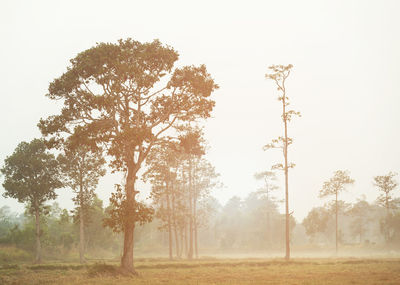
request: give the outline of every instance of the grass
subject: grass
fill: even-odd
[[[5,247],[1,246],[0,249],[0,264],[7,264],[11,262],[20,262],[29,261],[33,259],[33,254],[28,252],[24,250],[13,247]]]
[[[400,259],[370,259],[344,258],[342,259],[294,259],[289,262],[279,259],[200,259],[192,262],[174,261],[168,261],[164,259],[143,259],[136,262],[135,266],[140,276],[134,277],[121,274],[118,263],[96,263],[85,265],[56,263],[58,264],[29,265],[25,264],[4,266],[0,268],[0,284],[147,284],[400,284]]]

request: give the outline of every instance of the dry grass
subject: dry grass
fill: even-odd
[[[22,265],[16,266],[10,265],[0,269],[0,284],[146,284],[400,284],[400,259],[295,259],[289,263],[279,259],[262,260],[258,259],[202,260],[190,262],[175,261],[171,262],[162,259],[142,260],[136,262],[136,268],[139,273],[138,277],[125,276],[120,273],[117,263],[99,264],[92,264],[85,266],[74,264],[48,264],[37,266]]]

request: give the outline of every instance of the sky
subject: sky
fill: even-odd
[[[262,185],[254,179],[254,172],[269,170],[273,164],[282,162],[282,153],[277,150],[262,151],[262,147],[273,139],[283,134],[281,107],[274,84],[264,78],[271,64],[293,64],[294,68],[287,81],[287,93],[293,109],[302,113],[302,117],[294,119],[289,126],[289,136],[295,139],[289,150],[289,160],[297,165],[289,173],[289,209],[300,223],[312,207],[321,206],[327,201],[317,197],[324,181],[328,180],[336,170],[348,170],[355,181],[340,198],[352,203],[364,196],[368,202],[374,202],[379,192],[373,185],[373,176],[386,174],[390,171],[400,172],[400,85],[400,33],[400,1],[306,1],[41,1],[19,1],[1,0],[0,5],[0,97],[1,138],[0,143],[0,167],[21,141],[28,141],[41,136],[36,126],[40,118],[59,113],[59,105],[45,97],[50,82],[66,71],[71,58],[100,42],[115,42],[119,39],[133,38],[144,43],[156,39],[180,52],[179,65],[205,65],[220,88],[213,95],[216,105],[211,118],[205,123],[205,135],[210,147],[207,157],[220,173],[224,188],[215,190],[213,195],[223,204],[234,195],[244,198]],[[115,183],[120,183],[121,175],[108,174],[100,180],[97,194],[107,203]],[[58,190],[57,203],[72,210],[72,192],[67,189]],[[9,205],[14,212],[23,212],[23,205],[14,200],[0,197],[0,206]],[[276,197],[282,199],[284,191],[284,177],[278,174]],[[139,183],[141,199],[146,199],[150,186]],[[0,185],[0,194],[5,192]]]

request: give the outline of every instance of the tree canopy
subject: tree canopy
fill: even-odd
[[[31,207],[40,207],[45,201],[55,199],[56,195],[55,190],[63,186],[60,177],[60,170],[59,165],[53,154],[49,153],[43,141],[39,139],[35,139],[30,142],[22,142],[18,145],[13,154],[5,159],[5,163],[3,167],[0,171],[5,177],[3,185],[5,191],[3,196],[17,199],[21,203],[29,203]]]

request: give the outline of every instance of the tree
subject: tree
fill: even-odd
[[[192,213],[193,217],[194,245],[195,255],[198,259],[198,229],[206,224],[207,219],[211,209],[208,208],[207,202],[210,195],[210,191],[215,187],[222,187],[218,180],[219,174],[215,170],[214,166],[209,162],[203,158],[197,158],[195,161],[193,173],[193,211]]]
[[[270,192],[275,190],[279,187],[273,184],[273,181],[277,180],[276,179],[276,177],[275,172],[269,171],[262,171],[264,172],[259,172],[254,174],[254,178],[257,180],[264,180],[264,187],[260,189],[259,189],[258,193],[261,194],[266,194],[266,198],[267,202],[268,205],[267,210],[267,238],[269,243],[271,243],[271,228],[270,215],[271,215],[270,211],[271,207],[268,207],[271,203],[271,194]]]
[[[311,239],[312,242],[315,237],[317,233],[325,233],[327,229],[328,223],[330,216],[329,212],[326,208],[322,207],[315,207],[309,212],[307,216],[303,221],[303,226],[305,227],[306,233]]]
[[[338,197],[339,193],[344,191],[346,186],[354,183],[354,180],[349,177],[348,171],[337,170],[332,178],[328,181],[324,182],[321,191],[320,189],[319,197],[322,198],[330,196],[335,196],[335,231],[336,233],[335,242],[336,254],[338,250],[338,214],[339,210]]]
[[[387,175],[379,176],[374,177],[374,186],[378,187],[378,190],[381,192],[377,200],[379,204],[386,208],[387,215],[389,215],[390,211],[390,210],[395,208],[395,204],[393,199],[393,195],[392,193],[394,189],[398,186],[398,182],[394,180],[394,177],[398,174],[393,172],[389,172]]]
[[[188,258],[189,260],[193,259],[195,236],[196,214],[197,195],[196,193],[195,176],[195,160],[200,158],[205,152],[204,148],[201,144],[202,140],[201,133],[199,130],[188,128],[187,132],[179,137],[180,142],[180,146],[184,155],[184,157],[188,163],[187,168],[188,182],[188,186],[187,193],[188,191],[189,227],[189,243]],[[197,242],[196,245],[197,248]]]
[[[299,112],[292,110],[286,110],[289,104],[289,99],[286,94],[286,85],[285,87],[286,80],[290,74],[293,65],[290,64],[286,66],[282,65],[273,65],[268,68],[272,70],[272,74],[266,74],[265,77],[274,81],[277,87],[278,92],[282,92],[277,99],[282,102],[282,118],[284,126],[284,136],[273,140],[271,143],[264,146],[264,150],[275,148],[279,148],[283,150],[284,160],[284,164],[279,163],[272,166],[272,169],[276,169],[283,170],[285,175],[285,240],[286,250],[285,259],[290,260],[290,219],[289,208],[288,169],[296,166],[292,163],[288,164],[288,146],[292,143],[292,139],[288,137],[288,122],[290,122],[293,116],[301,116]]]
[[[188,259],[192,259],[194,254],[198,258],[198,228],[205,224],[206,216],[208,211],[205,201],[209,196],[211,189],[217,185],[217,175],[213,166],[201,156],[205,153],[203,144],[202,133],[199,129],[188,127],[184,128],[179,128],[185,133],[178,137],[179,143],[171,139],[156,146],[151,151],[147,160],[148,169],[143,176],[146,180],[150,180],[152,187],[152,196],[157,215],[162,224],[160,229],[168,231],[169,249],[169,256],[172,260],[172,256],[173,230],[175,234],[176,251],[178,256],[178,246],[179,242],[177,225],[182,217],[184,223],[189,225],[189,244],[187,253]]]
[[[124,206],[124,212],[118,212],[124,222],[122,229],[124,233],[124,246],[121,265],[124,270],[135,274],[133,263],[133,248],[135,223],[141,214],[139,212],[143,207],[137,203],[136,196],[139,192],[135,187],[137,175],[152,147],[165,135],[167,130],[179,123],[209,117],[215,103],[210,98],[211,93],[218,87],[204,66],[187,66],[173,70],[174,64],[178,58],[178,53],[169,46],[164,46],[157,40],[150,43],[141,43],[132,39],[120,40],[117,44],[101,43],[79,54],[71,61],[71,65],[61,77],[56,79],[50,84],[48,97],[53,100],[61,100],[65,103],[61,113],[40,121],[39,126],[44,135],[51,135],[50,143],[59,143],[67,133],[72,141],[80,140],[89,146],[104,147],[111,158],[110,166],[116,171],[121,171],[125,173],[124,193],[120,192],[114,196],[115,206]],[[118,222],[108,224],[119,227]]]
[[[386,242],[388,242],[393,238],[391,238],[393,231],[390,226],[391,222],[389,222],[393,220],[393,215],[392,210],[396,209],[397,206],[393,197],[393,190],[395,190],[399,183],[393,179],[398,174],[390,171],[387,175],[379,176],[374,177],[374,186],[378,187],[380,193],[377,199],[378,204],[382,206],[386,209],[386,217],[381,220],[381,230],[385,238]]]
[[[177,214],[175,210],[177,208],[175,204],[176,190],[174,186],[178,186],[177,175],[177,171],[180,155],[178,142],[168,141],[164,141],[153,148],[148,157],[147,160],[148,169],[143,176],[144,181],[150,180],[152,187],[151,195],[153,199],[153,204],[157,205],[156,215],[163,224],[160,229],[167,230],[168,234],[169,248],[169,260],[173,259],[172,239],[173,229],[174,228],[177,256],[178,254],[178,240],[176,224],[177,224],[176,220]]]
[[[85,234],[86,218],[88,210],[94,198],[94,191],[96,188],[100,177],[105,175],[105,170],[103,167],[105,161],[100,151],[93,151],[88,147],[84,145],[73,147],[66,145],[64,147],[64,153],[57,158],[62,166],[65,184],[71,188],[76,195],[73,199],[77,207],[77,211],[80,223],[79,240],[79,248],[80,262],[84,264],[85,260],[84,256],[85,250]]]
[[[366,200],[365,202],[365,196],[364,199],[359,199],[356,204],[351,205],[353,206],[346,212],[354,218],[352,222],[351,223],[351,232],[354,236],[358,236],[359,238],[359,243],[362,243],[363,241],[364,236],[368,229],[367,224],[372,220],[370,216],[370,215],[373,210],[372,208]]]
[[[5,159],[5,164],[1,171],[5,177],[3,185],[5,192],[3,196],[17,199],[21,203],[28,203],[29,209],[35,216],[36,242],[36,255],[35,262],[41,263],[41,245],[40,238],[41,234],[40,225],[40,216],[43,210],[45,202],[56,198],[55,190],[63,186],[60,177],[60,168],[58,163],[54,156],[47,151],[46,146],[42,140],[34,139],[30,143],[22,142],[18,145],[13,154]]]

